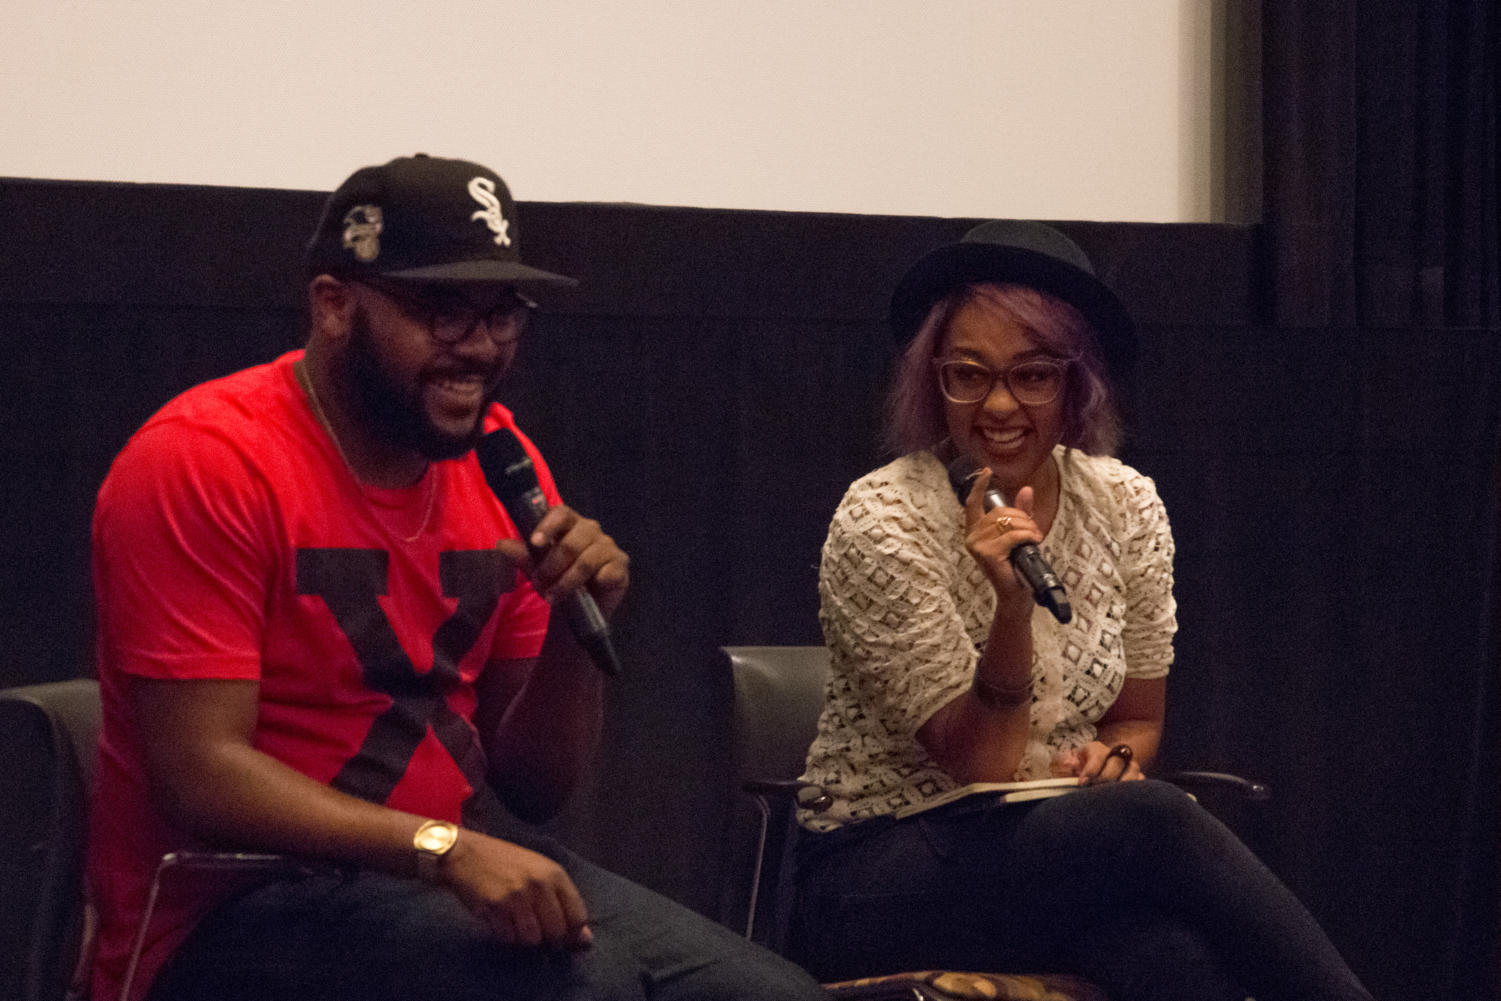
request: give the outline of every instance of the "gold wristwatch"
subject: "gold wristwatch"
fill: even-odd
[[[413,845],[417,853],[417,872],[420,878],[431,882],[437,879],[439,862],[453,847],[457,839],[459,831],[458,827],[449,821],[429,820],[423,822],[413,836]]]

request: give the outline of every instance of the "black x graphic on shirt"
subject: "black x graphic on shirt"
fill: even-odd
[[[401,646],[378,599],[387,593],[389,554],[383,550],[339,548],[309,548],[296,551],[296,585],[298,594],[316,595],[324,601],[353,648],[368,687],[392,696],[392,705],[373,722],[359,750],[331,781],[333,787],[376,803],[384,803],[401,780],[417,748],[430,729],[476,792],[487,790],[485,756],[472,727],[449,707],[445,696],[461,683],[458,666],[497,607],[503,584],[514,579],[515,566],[495,549],[442,552],[439,557],[439,575],[443,596],[458,599],[457,608],[433,636],[433,668],[420,675]],[[464,807],[465,826],[480,826],[469,815],[483,797],[471,797]]]

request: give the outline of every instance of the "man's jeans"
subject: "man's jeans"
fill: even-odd
[[[580,952],[504,946],[444,888],[374,872],[327,873],[275,882],[247,892],[212,912],[165,967],[149,994],[150,1001],[267,1001],[274,999],[374,1001],[501,999],[508,1001],[628,1001],[733,1001],[823,1001],[822,990],[799,968],[695,913],[580,858],[548,839],[508,832],[504,835],[563,864],[588,905],[593,944]]]

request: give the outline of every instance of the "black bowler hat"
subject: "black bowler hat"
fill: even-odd
[[[307,250],[306,267],[310,276],[325,272],[346,279],[376,277],[413,282],[456,284],[504,284],[531,288],[575,285],[574,279],[528,266],[520,261],[515,203],[505,183],[492,170],[472,162],[419,154],[356,170],[329,198]]]
[[[1096,277],[1087,256],[1071,239],[1052,227],[1035,221],[995,220],[973,227],[960,241],[931,251],[911,266],[896,287],[890,306],[890,321],[898,347],[907,344],[915,334],[935,302],[961,286],[985,282],[1024,285],[1052,295],[1077,308],[1096,332],[1104,362],[1115,376],[1124,375],[1134,360],[1136,348],[1135,324],[1117,296]]]

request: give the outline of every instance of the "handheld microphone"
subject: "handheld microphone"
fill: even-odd
[[[487,483],[502,504],[535,558],[542,554],[528,540],[550,506],[540,487],[534,464],[515,434],[506,428],[484,435],[474,450]],[[560,603],[574,636],[601,671],[610,676],[617,676],[622,669],[612,644],[607,623],[593,598],[587,591],[580,590],[564,597]]]
[[[1028,541],[1014,547],[1010,554],[1010,562],[1032,590],[1036,603],[1048,609],[1061,624],[1071,621],[1072,611],[1062,584],[1035,543]],[[983,468],[968,455],[961,455],[947,466],[949,479],[961,503],[965,502],[974,480]],[[993,480],[987,486],[982,499],[984,510],[988,511],[998,507],[1008,506],[1008,501]]]

